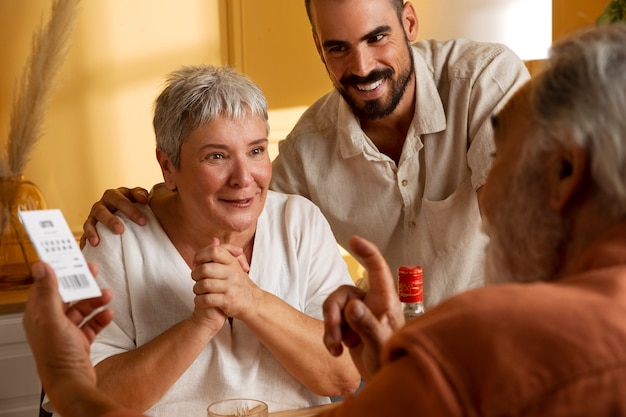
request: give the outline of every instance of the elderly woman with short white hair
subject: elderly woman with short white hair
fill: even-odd
[[[101,389],[123,404],[155,416],[204,416],[209,402],[232,397],[251,397],[268,402],[270,412],[328,403],[330,397],[354,392],[361,380],[348,355],[334,359],[323,346],[322,304],[326,297],[340,285],[352,282],[327,222],[317,207],[302,197],[268,191],[272,170],[268,150],[268,122],[266,98],[254,83],[232,69],[207,66],[184,67],[172,73],[155,103],[154,126],[157,144],[156,154],[167,188],[176,192],[153,196],[148,205],[138,205],[148,219],[147,225],[139,226],[120,213],[125,233],[115,234],[99,223],[100,244],[83,248],[87,259],[100,264],[99,284],[112,289],[115,320],[96,339],[91,351]]]

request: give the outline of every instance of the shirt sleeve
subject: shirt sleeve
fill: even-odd
[[[104,226],[99,223],[97,226],[101,241],[97,247],[91,247],[88,243],[83,250],[84,255],[87,260],[98,264],[99,272],[96,281],[101,288],[111,289],[113,297],[110,306],[115,312],[114,320],[98,334],[91,347],[91,360],[94,365],[113,355],[126,352],[135,348],[135,333],[130,306],[130,298],[125,267],[122,261],[123,257],[122,235],[115,235]]]
[[[508,48],[492,49],[494,56],[477,76],[472,87],[470,97],[469,134],[468,165],[472,172],[472,183],[475,190],[481,187],[485,182],[491,166],[491,155],[495,149],[493,141],[493,128],[491,124],[491,117],[500,110],[516,90],[528,80],[530,76],[523,62]]]
[[[300,156],[293,146],[295,140],[290,133],[287,138],[279,143],[279,153],[272,163],[272,177],[270,189],[288,194],[297,194],[309,199],[311,198],[303,169],[304,165],[300,160]]]
[[[451,417],[463,415],[460,405],[445,378],[436,365],[426,357],[418,357],[403,355],[384,365],[378,373],[353,397],[345,399],[342,404],[321,414],[324,417],[340,417],[347,416],[374,417],[384,416],[389,417],[404,417],[408,415],[431,416],[447,416]]]
[[[307,292],[304,312],[309,315],[318,319],[322,320],[322,304],[330,294],[341,285],[354,285],[333,234],[327,221],[317,206],[301,197],[292,197],[292,203],[298,202],[300,213],[295,218],[306,219],[306,225],[296,233],[302,237],[299,249],[299,259],[304,263],[307,279]]]

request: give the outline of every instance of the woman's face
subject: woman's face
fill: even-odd
[[[267,150],[268,144],[266,124],[262,117],[249,115],[239,120],[233,120],[226,117],[219,117],[192,131],[181,147],[179,170],[172,168],[166,176],[166,184],[171,188],[177,189],[184,213],[194,221],[202,219],[210,223],[210,227],[225,232],[242,232],[256,227],[256,222],[263,209],[272,172],[271,164]]]

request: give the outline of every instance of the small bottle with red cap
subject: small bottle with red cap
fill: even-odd
[[[398,267],[398,290],[399,298],[402,304],[405,320],[408,321],[424,313],[425,311],[423,301],[423,292],[422,267],[414,265],[410,266],[405,266]]]

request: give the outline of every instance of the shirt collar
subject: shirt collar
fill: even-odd
[[[441,97],[434,79],[435,75],[433,70],[429,68],[419,53],[412,49],[416,75],[416,83],[415,112],[412,124],[417,134],[429,134],[439,132],[445,130],[446,126],[446,117]]]

